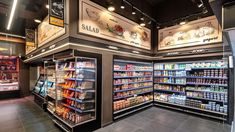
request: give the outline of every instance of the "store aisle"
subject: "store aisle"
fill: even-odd
[[[48,114],[38,107],[33,101],[32,97],[28,97],[26,98],[16,99],[0,101],[0,132],[58,132],[61,131],[57,128],[49,117]]]
[[[189,115],[164,109],[156,108],[153,107],[129,117],[112,124],[106,127],[100,129],[95,132],[230,132],[230,126],[228,125],[224,125],[220,123],[208,120],[193,116],[189,116]]]
[[[185,114],[167,110],[158,108],[150,108],[146,110],[133,115],[129,117],[123,119],[108,126],[100,129],[95,132],[230,132],[230,125],[224,125],[220,123],[204,119],[198,118],[200,117],[190,116]],[[61,132],[54,124],[46,112],[44,112],[32,101],[32,97],[28,97],[26,98],[0,101],[0,132]]]

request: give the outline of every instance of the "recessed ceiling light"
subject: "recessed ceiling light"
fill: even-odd
[[[146,24],[143,22],[141,22],[140,25],[142,27],[144,27]]]
[[[139,54],[141,52],[136,51],[132,51],[132,53]]]
[[[142,14],[140,18],[140,20],[142,20],[143,22],[144,18],[144,15]]]
[[[157,26],[157,29],[160,29],[160,26]]]
[[[124,1],[122,0],[121,6],[120,7],[121,9],[125,9]]]
[[[115,11],[115,7],[113,5],[109,5],[108,8],[108,10],[112,12]]]
[[[49,9],[49,5],[47,3],[46,8]]]
[[[35,19],[34,18],[34,22],[39,23],[41,23],[41,20]]]
[[[118,50],[118,48],[114,46],[108,46],[109,50],[110,49]]]
[[[186,23],[186,21],[183,21],[178,24],[182,25],[185,25]]]
[[[132,15],[135,15],[136,13],[134,7],[132,5]]]
[[[14,16],[16,7],[18,0],[14,0],[13,3],[10,15],[7,27],[7,31],[8,29],[9,31],[12,24],[12,21]]]

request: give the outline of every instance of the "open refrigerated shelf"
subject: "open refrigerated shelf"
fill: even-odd
[[[96,89],[96,73],[97,75],[96,68],[96,59],[91,58],[79,57],[74,57],[70,58],[67,58],[56,61],[56,66],[55,70],[56,74],[56,108],[54,114],[56,123],[64,124],[70,128],[68,129],[74,129],[83,123],[87,123],[96,120],[97,113],[96,94],[97,90]],[[67,118],[66,114],[73,118]]]
[[[168,102],[164,101],[160,101],[156,100],[153,102],[158,103],[160,103],[173,105],[187,108],[198,110],[212,113],[226,116],[228,115],[225,113],[215,111],[204,109],[199,108],[190,106],[184,105],[173,103]]]
[[[163,107],[168,107],[178,109],[182,111],[221,120],[227,120],[228,112],[228,104],[227,102],[228,98],[227,93],[228,95],[228,76],[227,72],[228,68],[227,67],[228,65],[226,60],[208,60],[204,61],[200,61],[180,62],[158,63],[154,63],[154,83],[155,93],[157,98],[161,98],[164,100],[170,100],[174,102],[174,100],[180,101],[180,103],[187,101],[193,103],[199,102],[199,104],[192,104],[192,106],[184,105],[172,103],[165,101],[154,101],[155,105]],[[170,89],[173,87],[183,88],[185,92],[176,92]],[[194,106],[203,105],[203,108],[206,106],[208,109],[203,109],[195,107]],[[212,108],[217,110],[222,109],[223,112],[208,110],[209,109],[213,109]],[[214,114],[225,116],[225,118],[221,117],[216,117]],[[200,111],[207,112],[205,113],[200,113]],[[188,109],[192,109],[197,111],[192,111]],[[156,87],[162,87],[159,89]]]
[[[113,114],[114,116],[114,120],[118,119],[127,115],[151,106],[152,106],[153,90],[153,68],[152,63],[144,62],[132,61],[120,60],[116,59],[114,60],[113,79],[114,80],[113,87],[114,87],[113,94],[113,98],[114,110]],[[124,102],[126,103],[124,106]],[[135,94],[132,93],[134,92]]]

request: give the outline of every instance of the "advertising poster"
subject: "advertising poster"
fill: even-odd
[[[221,28],[215,16],[210,16],[212,17],[209,17],[193,21],[190,22],[184,25],[178,25],[166,28],[159,30],[158,41],[158,50],[162,50],[178,48],[194,46],[199,45],[203,45],[217,43],[222,42],[222,33]]]
[[[64,27],[64,0],[49,0],[49,23],[56,26]]]
[[[79,32],[85,34],[93,36],[100,38],[117,42],[127,45],[144,49],[151,50],[151,30],[148,29],[144,27],[140,27],[139,24],[138,24],[119,15],[113,12],[110,12],[106,9],[88,0],[80,0],[79,3]]]
[[[36,47],[35,38],[35,31],[30,29],[26,29],[25,31],[26,35],[26,47],[25,45],[26,49],[26,54],[27,54],[33,51],[38,47]]]

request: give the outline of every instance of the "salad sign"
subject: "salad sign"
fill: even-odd
[[[128,45],[132,46],[149,50],[151,50],[151,32],[149,29],[142,27],[138,26],[138,24],[123,17],[115,13],[107,11],[108,10],[88,0],[80,0],[79,3],[79,32],[82,33],[98,37],[104,39],[110,40]]]
[[[209,17],[190,22],[188,24],[181,26],[179,25],[166,28],[159,30],[158,41],[158,50],[163,50],[177,48],[192,46],[210,44],[215,43],[222,42],[222,33],[221,28],[215,16],[210,16],[212,17]]]

